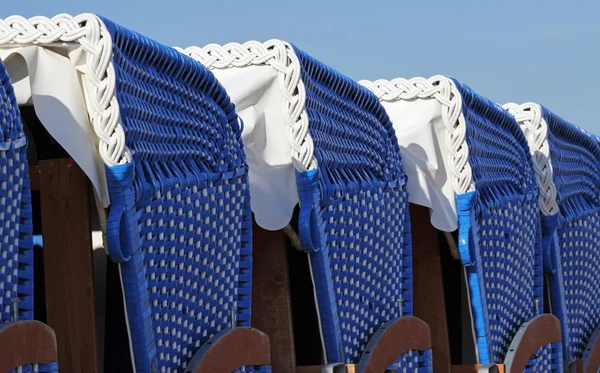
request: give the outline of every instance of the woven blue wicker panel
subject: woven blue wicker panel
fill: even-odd
[[[562,344],[560,343],[547,344],[538,350],[528,363],[524,373],[563,373]]]
[[[398,361],[396,369],[398,373],[403,372],[426,373],[430,373],[433,371],[432,358],[432,353],[431,349],[426,351],[411,351],[408,353],[402,355]]]
[[[241,369],[236,370],[231,373],[271,373],[272,371],[271,367],[269,366],[248,366]]]
[[[467,124],[467,142],[469,149],[469,162],[472,168],[475,192],[456,196],[459,208],[461,237],[468,237],[469,245],[461,251],[462,258],[467,270],[480,363],[501,363],[518,328],[543,310],[541,228],[537,188],[533,165],[526,139],[514,118],[496,104],[476,94],[467,86],[455,81],[463,100],[463,111]]]
[[[27,365],[19,367],[8,372],[11,373],[59,373],[58,364],[54,363],[55,364],[39,364]]]
[[[398,144],[390,120],[376,97],[361,86],[296,49],[302,68],[302,78],[306,91],[306,109],[309,119],[309,130],[314,142],[319,169],[297,174],[301,208],[300,231],[304,247],[313,251],[310,256],[327,362],[357,363],[366,345],[375,331],[385,322],[398,317],[412,315],[412,264],[410,226],[405,178]],[[429,366],[430,356],[425,352],[410,352],[399,358],[403,367]]]
[[[232,326],[248,326],[250,321],[251,291],[251,216],[247,169],[241,141],[241,128],[233,105],[212,74],[199,64],[179,53],[105,20],[114,42],[114,62],[117,79],[117,94],[128,145],[133,155],[134,163],[108,168],[111,209],[124,209],[125,217],[108,222],[113,231],[108,239],[109,249],[117,260],[120,254],[113,251],[120,245],[125,261],[120,265],[126,301],[128,322],[137,372],[151,372],[153,364],[161,372],[181,372],[198,348],[217,332]]]
[[[561,260],[563,284],[557,284],[550,289],[553,297],[565,296],[566,314],[562,316],[561,322],[567,325],[568,337],[564,339],[571,358],[578,360],[582,358],[586,343],[593,332],[600,324],[600,243],[600,148],[595,137],[558,117],[547,109],[543,109],[543,115],[549,127],[548,138],[554,175],[554,181],[558,192],[557,201],[560,209],[557,234]]]
[[[14,91],[4,65],[0,64],[0,222],[0,295],[0,323],[11,320],[12,298],[19,298],[19,319],[26,320],[33,319],[33,266],[32,215],[30,185],[28,172],[27,153],[27,140],[24,133]]]

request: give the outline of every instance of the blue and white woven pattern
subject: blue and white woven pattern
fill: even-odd
[[[309,120],[309,131],[313,140],[319,168],[297,174],[301,208],[299,228],[303,246],[310,254],[311,263],[327,362],[357,363],[366,345],[376,330],[384,323],[394,318],[412,315],[412,269],[411,240],[407,194],[399,147],[391,123],[379,101],[371,92],[344,76],[315,60],[302,51],[294,49],[301,65],[302,80],[306,91],[306,110]],[[425,371],[431,370],[431,356],[429,352],[412,351],[399,357],[399,362],[389,368],[421,368]]]
[[[23,366],[19,367],[8,372],[9,373],[59,373],[57,362],[53,364],[35,364]]]
[[[0,219],[1,223],[0,228],[0,294],[0,324],[11,320],[12,308],[11,299],[19,298],[19,320],[33,320],[33,237],[31,197],[27,158],[27,140],[24,133],[14,91],[4,65],[0,61]],[[58,372],[57,364],[23,366],[16,368],[14,373],[29,372]]]
[[[0,196],[0,238],[0,305],[0,322],[11,321],[12,307],[11,299],[19,298],[19,318],[25,320],[33,319],[33,271],[32,210],[27,158],[27,140],[24,133],[13,88],[4,66],[0,62]]]
[[[566,315],[560,315],[562,323],[567,323],[569,334],[565,341],[569,350],[571,358],[578,360],[582,358],[588,340],[593,332],[600,324],[600,255],[600,170],[600,149],[596,137],[569,123],[542,107],[542,114],[548,126],[548,139],[554,175],[554,182],[558,191],[557,198],[560,212],[557,233],[561,260],[563,284],[552,288],[552,296],[561,296],[560,292],[564,292]]]
[[[562,345],[561,341],[556,343],[548,344],[538,350],[528,363],[523,373],[543,373],[550,372],[563,373]]]
[[[520,326],[531,319],[543,310],[541,236],[540,214],[538,204],[538,191],[532,161],[526,139],[515,119],[499,106],[473,92],[469,87],[454,81],[462,97],[469,154],[469,159],[476,191],[457,195],[457,203],[460,225],[460,248],[462,261],[467,267],[468,281],[480,363],[502,363],[512,340]]]
[[[133,157],[132,163],[107,168],[111,203],[107,234],[109,253],[120,263],[136,372],[153,372],[153,365],[160,372],[181,372],[198,348],[217,332],[231,326],[249,326],[251,302],[251,217],[247,167],[240,137],[242,130],[233,105],[212,74],[192,59],[104,19],[112,38],[117,85],[117,97],[127,145]],[[270,367],[249,367],[245,371],[268,372]]]

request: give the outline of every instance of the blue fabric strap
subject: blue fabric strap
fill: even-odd
[[[456,205],[459,223],[459,237],[458,241],[460,258],[463,265],[470,266],[474,264],[471,254],[470,241],[471,228],[472,210],[475,195],[475,192],[470,192],[456,196]]]
[[[556,272],[558,264],[556,254],[552,251],[558,250],[556,239],[556,232],[559,220],[559,214],[549,216],[545,215],[541,217],[542,229],[542,244],[543,256],[544,272],[552,274]]]
[[[319,169],[315,169],[304,172],[296,172],[297,183],[300,203],[299,226],[299,234],[304,251],[308,253],[313,253],[319,251],[323,244],[323,238],[318,225],[316,207],[318,206],[320,195],[319,184],[320,174]]]
[[[106,167],[106,172],[111,200],[111,205],[107,223],[107,237],[109,254],[114,261],[120,263],[129,261],[133,253],[138,250],[141,245],[134,204],[135,193],[132,187],[135,167],[133,162],[128,164]]]

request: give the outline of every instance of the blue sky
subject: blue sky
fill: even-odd
[[[324,62],[355,79],[368,79],[423,76],[441,74],[452,75],[478,92],[499,103],[533,101],[541,103],[568,120],[600,135],[600,121],[596,113],[600,108],[596,88],[600,88],[600,73],[598,60],[600,56],[600,1],[511,0],[497,1],[407,1],[267,0],[172,0],[168,1],[116,0],[95,1],[75,0],[4,0],[0,12],[0,17],[16,14],[26,16],[89,12],[98,13],[167,45],[187,46],[253,40],[263,41],[273,38],[288,40]]]

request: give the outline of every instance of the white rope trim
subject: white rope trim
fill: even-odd
[[[11,16],[5,19],[0,19],[0,47],[37,45],[38,46],[58,46],[67,44],[78,44],[82,46],[86,53],[85,93],[88,97],[88,112],[93,127],[100,141],[99,152],[102,159],[109,166],[130,162],[132,158],[130,153],[125,144],[125,134],[122,127],[118,104],[115,93],[116,87],[116,81],[114,68],[112,60],[112,39],[104,23],[95,15],[85,13],[74,17],[66,14],[60,14],[50,19],[39,16],[26,19],[20,16]]]
[[[534,162],[537,183],[540,190],[539,201],[540,209],[544,215],[553,215],[559,212],[557,201],[557,191],[553,179],[553,171],[551,162],[549,145],[547,140],[548,134],[548,129],[546,121],[543,117],[541,108],[538,104],[532,103],[527,103],[520,105],[513,103],[507,103],[502,107],[514,116],[526,136]]]
[[[456,194],[463,194],[474,190],[471,167],[468,161],[468,147],[466,141],[466,124],[462,109],[462,99],[460,93],[454,84],[449,78],[437,75],[428,79],[417,77],[409,80],[401,78],[394,79],[390,81],[384,80],[379,80],[372,82],[363,80],[358,83],[369,89],[382,101],[392,102],[396,101],[435,98],[442,106],[442,120],[447,130],[445,139],[449,150],[449,169],[452,175],[452,184]]]
[[[278,73],[278,81],[284,97],[283,114],[288,127],[287,136],[292,149],[292,160],[295,168],[300,171],[305,171],[319,167],[314,154],[314,146],[313,141],[308,131],[309,127],[308,116],[305,109],[306,95],[305,87],[301,80],[301,68],[299,60],[290,44],[277,40],[271,40],[264,43],[250,41],[243,44],[231,43],[222,46],[215,44],[210,44],[204,47],[174,48],[201,63],[209,69],[217,69],[236,68],[257,65],[268,65],[274,68]]]

